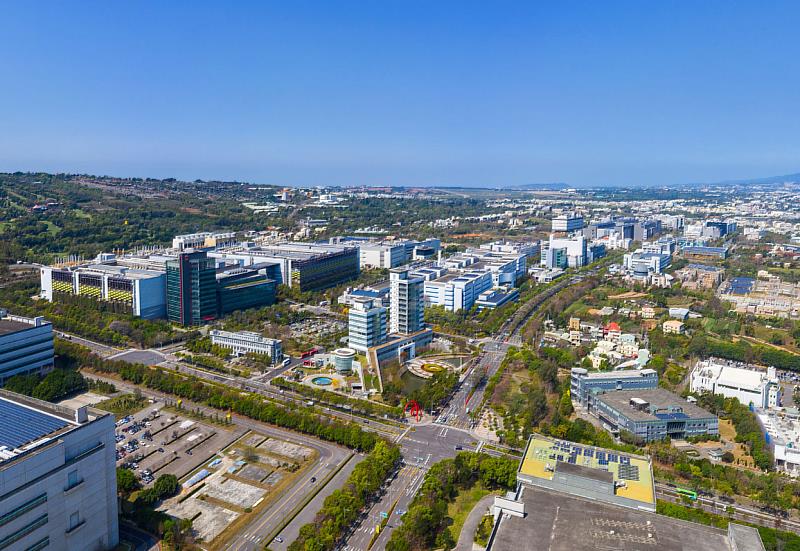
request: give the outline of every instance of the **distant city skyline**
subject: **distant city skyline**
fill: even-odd
[[[7,78],[0,90],[0,171],[74,172],[125,177],[235,180],[284,186],[438,186],[499,187],[558,181],[570,186],[656,186],[769,177],[800,172],[799,46],[794,39],[800,4],[786,2],[639,3],[635,2],[548,4],[510,2],[499,5],[446,2],[238,3],[230,5],[205,2],[186,4],[85,2],[80,4],[12,2],[4,4],[5,33],[0,55]]]

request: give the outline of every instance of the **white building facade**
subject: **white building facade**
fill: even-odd
[[[0,549],[19,550],[99,551],[113,548],[119,543],[115,460],[114,416],[105,412],[84,407],[74,410],[0,390],[0,523]]]
[[[755,407],[762,408],[778,407],[780,403],[780,387],[773,367],[769,367],[766,371],[759,369],[755,366],[748,366],[715,358],[711,358],[697,363],[690,377],[690,391],[701,393],[708,392],[738,399],[744,406],[752,403]]]
[[[248,353],[261,354],[268,354],[274,365],[283,359],[282,344],[280,340],[266,337],[258,333],[246,331],[240,332],[231,332],[219,330],[211,330],[210,333],[212,344],[218,345],[231,350],[235,355],[244,355]]]
[[[387,335],[387,315],[386,308],[382,306],[380,300],[366,297],[358,297],[353,299],[348,315],[348,341],[351,349],[366,353],[369,348],[385,343]]]
[[[409,269],[396,268],[390,272],[390,333],[399,334],[412,334],[424,328],[424,282],[422,278],[409,276]]]

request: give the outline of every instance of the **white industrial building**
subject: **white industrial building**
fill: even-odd
[[[670,254],[645,250],[641,248],[633,252],[624,254],[623,263],[624,268],[635,276],[645,277],[649,274],[661,274],[671,263],[672,258]]]
[[[752,403],[755,407],[762,408],[778,407],[780,403],[780,386],[773,366],[763,370],[757,367],[715,358],[711,358],[697,363],[690,377],[690,391],[700,393],[708,392],[738,399],[744,406]]]
[[[15,375],[36,373],[41,374],[52,368],[54,360],[54,346],[52,324],[41,317],[32,318],[10,315],[4,310],[0,310],[0,387],[7,380]],[[0,424],[5,423],[4,419],[0,418]]]
[[[82,265],[43,267],[40,274],[41,280],[41,297],[51,302],[56,294],[80,296],[92,300],[105,303],[118,308],[120,312],[147,319],[158,319],[166,316],[166,275],[161,261],[161,270],[139,269],[121,264],[122,259],[112,254],[99,255],[95,262]],[[156,264],[166,257],[159,257],[150,261]],[[145,259],[130,258],[134,262],[145,262]]]
[[[368,243],[359,245],[359,252],[360,266],[362,269],[369,268],[377,268],[390,269],[402,265],[407,261],[405,244],[399,243],[385,242],[387,243]]]
[[[794,408],[787,408],[785,412],[771,411],[761,411],[757,413],[759,421],[767,436],[767,441],[773,453],[774,463],[776,470],[784,472],[792,476],[800,476],[800,413]]]
[[[541,264],[548,268],[554,268],[581,267],[592,261],[588,256],[588,246],[586,238],[583,234],[575,234],[574,236],[565,238],[557,237],[551,234],[548,241],[543,241],[541,249]]]
[[[552,219],[552,232],[571,232],[579,230],[584,227],[584,221],[582,216],[574,213],[564,213]]]
[[[424,282],[424,295],[426,305],[435,306],[433,305],[443,306],[447,311],[470,310],[482,293],[492,288],[493,284],[492,272],[488,271],[477,271],[479,272],[449,273],[437,279]]]
[[[218,345],[231,350],[235,355],[244,355],[249,353],[260,354],[269,354],[273,364],[280,362],[283,358],[281,340],[269,338],[257,333],[248,331],[236,332],[231,332],[219,330],[211,330],[210,333],[212,344]]]
[[[173,238],[172,244],[172,248],[181,251],[189,249],[220,247],[234,246],[237,243],[236,232],[198,232],[198,233],[178,235]]]
[[[115,459],[115,420],[112,414],[85,407],[75,410],[0,390],[0,549],[19,550],[39,550],[94,551],[114,548],[119,543]]]
[[[433,238],[422,241],[401,239],[394,239],[379,241],[356,241],[359,248],[359,261],[361,269],[374,268],[392,269],[417,259],[430,259],[440,250],[441,244],[439,239]]]

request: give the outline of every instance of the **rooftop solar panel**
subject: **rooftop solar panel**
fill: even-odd
[[[67,421],[51,416],[4,399],[0,399],[0,446],[6,446],[11,449],[18,448],[32,442],[40,439],[70,425]]]

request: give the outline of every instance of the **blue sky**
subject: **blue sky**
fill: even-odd
[[[556,181],[579,185],[654,185],[774,175],[800,171],[800,43],[797,39],[798,2],[446,2],[381,0],[377,2],[119,2],[93,2],[10,1],[2,3],[3,36],[0,42],[0,170],[45,170],[133,176],[236,179],[278,185],[436,185],[501,186]]]

